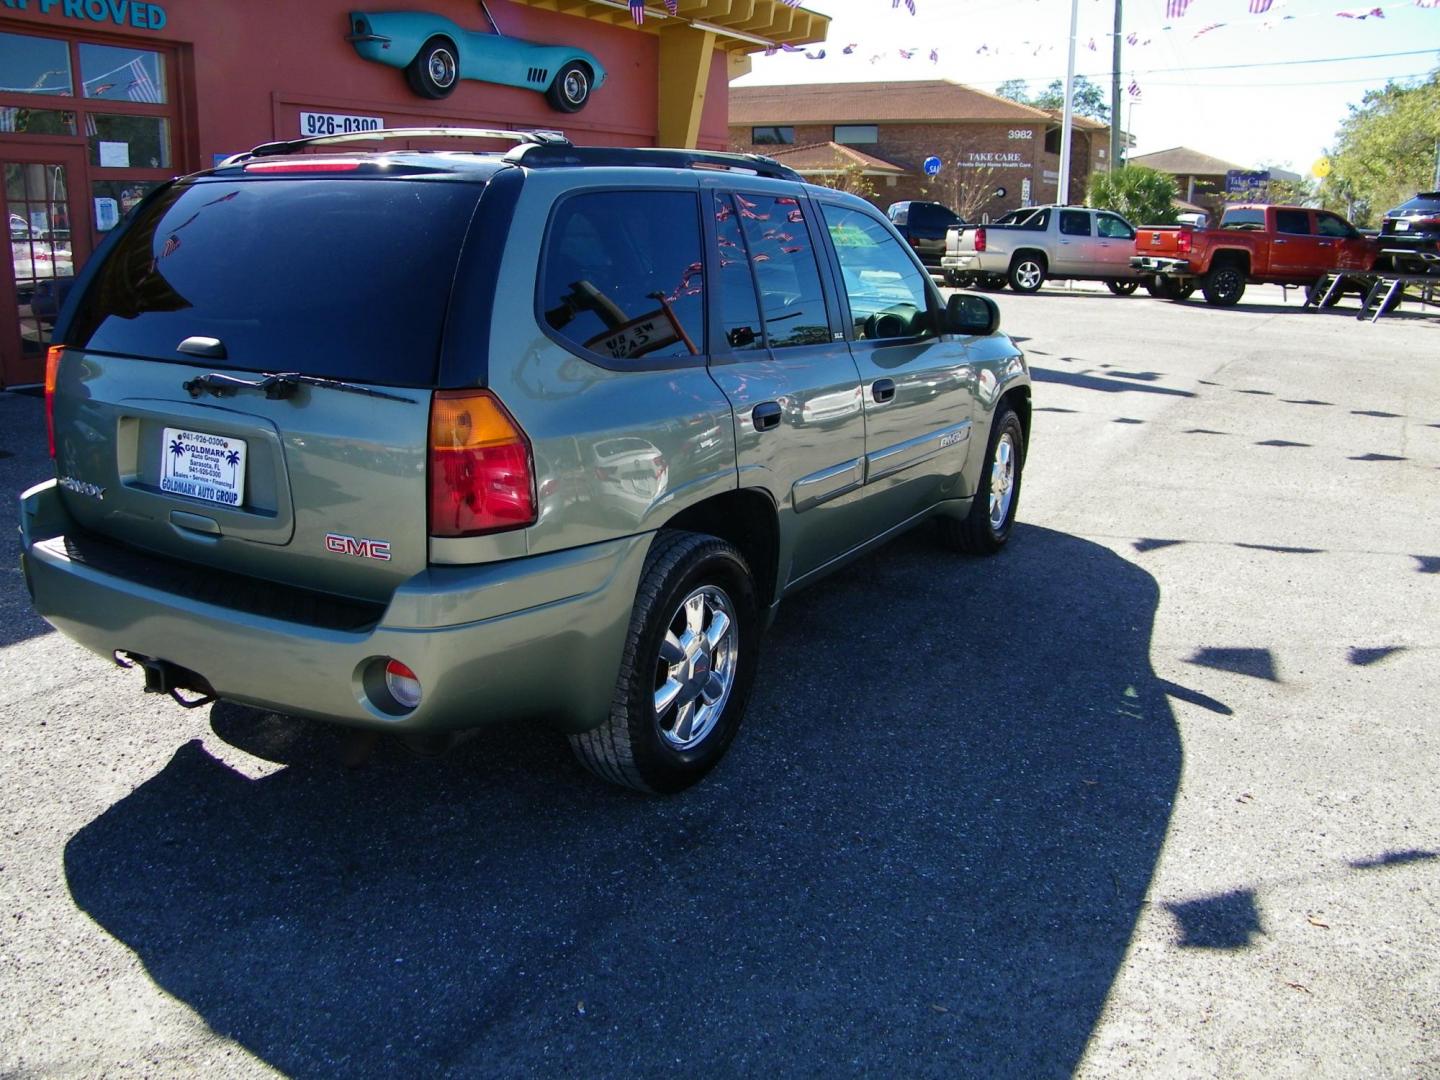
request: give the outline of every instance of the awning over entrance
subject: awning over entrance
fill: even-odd
[[[645,23],[637,29],[661,34],[680,25],[716,33],[716,46],[730,52],[753,52],[785,44],[800,45],[825,41],[830,21],[828,17],[802,8],[788,6],[779,0],[679,0],[677,14],[671,17],[661,0],[648,0],[645,10]],[[634,25],[627,0],[517,0],[532,8],[574,15],[618,25]]]

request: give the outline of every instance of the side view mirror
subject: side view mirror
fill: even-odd
[[[987,336],[997,331],[1000,325],[1000,313],[997,304],[989,297],[962,292],[950,295],[946,311],[946,330],[951,333],[964,335]]]

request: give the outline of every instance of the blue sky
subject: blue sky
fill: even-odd
[[[1124,46],[1124,83],[1137,82],[1142,96],[1132,108],[1127,94],[1124,120],[1137,139],[1136,154],[1182,145],[1246,166],[1277,164],[1305,173],[1333,140],[1349,105],[1390,78],[1419,78],[1440,64],[1440,8],[1419,8],[1413,0],[1275,0],[1268,15],[1250,14],[1248,0],[1192,0],[1183,18],[1167,19],[1166,0],[1124,0],[1124,31],[1138,36],[1140,44]],[[1071,0],[915,0],[916,16],[886,0],[811,0],[804,5],[833,19],[824,60],[806,60],[800,53],[755,57],[754,71],[736,85],[948,78],[991,91],[1005,79],[1024,78],[1033,92],[1065,74]],[[1105,85],[1108,99],[1113,0],[1080,0],[1076,70]],[[1339,18],[1338,11],[1368,12],[1378,5],[1385,17]],[[1377,58],[1320,63],[1294,62],[1357,56]],[[918,49],[912,60],[901,59],[899,49]],[[848,57],[841,50],[852,42],[858,46]],[[936,64],[927,57],[932,47],[940,53]],[[1225,24],[1200,35],[1202,27]]]

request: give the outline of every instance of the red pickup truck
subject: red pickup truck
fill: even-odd
[[[1372,270],[1381,251],[1378,242],[1363,236],[1343,218],[1330,212],[1301,207],[1262,205],[1236,205],[1225,208],[1218,229],[1195,230],[1189,226],[1143,226],[1138,229],[1132,268],[1151,278],[1151,294],[1171,299],[1185,299],[1198,285],[1209,304],[1221,306],[1235,305],[1241,298],[1248,283],[1309,285],[1332,270]]]

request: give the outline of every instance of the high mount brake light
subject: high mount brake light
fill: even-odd
[[[54,402],[59,368],[64,352],[64,346],[51,346],[47,352],[44,379],[44,409],[47,428],[49,455],[53,460],[56,454],[54,411]]]
[[[429,533],[440,538],[470,536],[528,526],[537,520],[532,450],[528,439],[493,393],[469,391],[436,391],[432,398],[430,432]]]
[[[244,172],[267,173],[330,173],[356,171],[361,162],[353,160],[306,161],[302,159],[287,159],[278,161],[265,161],[251,162],[244,165]]]

